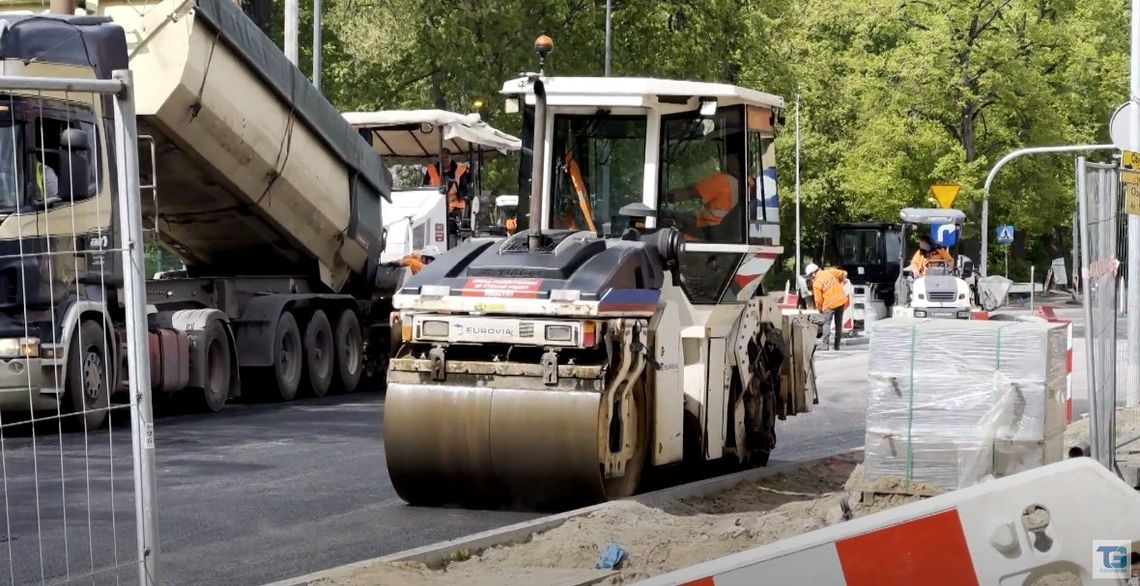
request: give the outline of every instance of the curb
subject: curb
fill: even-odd
[[[533,534],[554,529],[570,519],[587,515],[605,508],[618,501],[611,501],[539,518],[387,555],[369,559],[267,584],[264,586],[307,586],[345,571],[380,563],[403,562],[418,562],[432,568],[438,568],[460,551],[465,550],[472,556],[492,547],[528,541]],[[863,451],[861,447],[817,458],[783,463],[776,466],[752,469],[667,488],[624,499],[648,506],[655,506],[679,499],[701,497],[723,491],[743,482],[752,482],[794,469],[805,463],[849,453],[857,453]]]

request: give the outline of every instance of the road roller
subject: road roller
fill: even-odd
[[[520,166],[518,231],[505,236],[472,238],[443,254],[406,282],[393,298],[394,353],[389,364],[383,426],[386,462],[395,491],[409,504],[532,509],[579,505],[633,495],[648,470],[709,463],[764,466],[776,443],[776,421],[806,411],[818,400],[811,357],[819,327],[781,307],[778,296],[765,294],[760,281],[781,253],[773,139],[785,106],[782,98],[747,88],[713,83],[663,79],[558,77],[539,71],[504,83],[507,111],[522,114],[524,143]],[[538,42],[536,49],[542,58],[550,46]]]

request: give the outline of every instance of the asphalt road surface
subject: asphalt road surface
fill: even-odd
[[[261,584],[533,518],[535,513],[412,508],[398,500],[387,477],[381,435],[383,402],[380,394],[364,392],[344,397],[301,400],[282,405],[231,404],[221,414],[162,417],[156,424],[161,580],[168,584]],[[0,584],[64,581],[129,584],[137,579],[131,448],[127,412],[121,411],[110,429],[89,433],[56,433],[56,423],[48,420],[33,431],[26,425],[4,428],[0,465],[5,487],[0,529]],[[852,344],[837,352],[823,352],[817,361],[821,400],[812,412],[777,423],[778,445],[771,462],[809,459],[861,446],[867,358],[866,344]],[[1076,413],[1084,411],[1084,389],[1074,388]],[[1075,366],[1081,368],[1083,349],[1078,339]]]

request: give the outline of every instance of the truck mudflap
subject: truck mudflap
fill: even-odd
[[[1140,494],[1091,459],[1075,458],[916,502],[638,582],[641,586],[724,586],[742,584],[816,585],[821,584],[950,584],[965,585],[1020,584],[1048,576],[1075,575],[1086,585],[1096,578],[1115,578],[1115,584],[1127,584],[1130,567],[1129,553],[1140,540]]]

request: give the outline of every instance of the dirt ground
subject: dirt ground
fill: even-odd
[[[363,586],[397,584],[404,586],[494,586],[511,583],[557,586],[578,586],[586,584],[625,584],[804,533],[914,501],[920,497],[896,494],[876,496],[871,504],[862,504],[853,489],[895,491],[899,485],[870,486],[862,482],[861,452],[809,461],[772,477],[734,487],[706,497],[677,500],[657,508],[630,501],[616,501],[587,516],[575,518],[554,529],[533,535],[528,542],[496,547],[436,570],[417,563],[370,563],[338,570],[313,584],[324,586]],[[1118,410],[1118,441],[1140,435],[1140,407]],[[617,543],[628,552],[628,557],[617,571],[593,569],[607,543]],[[1081,583],[1077,575],[1064,572],[1040,576],[1028,582],[1034,586],[1075,586]],[[1071,424],[1064,435],[1066,448],[1088,437],[1087,418]],[[937,488],[910,486],[922,494],[937,494]]]
[[[624,584],[831,525],[844,520],[844,502],[854,518],[915,500],[908,496],[879,497],[868,507],[844,491],[844,486],[859,462],[859,454],[848,454],[804,463],[792,470],[755,483],[744,483],[720,493],[701,498],[683,499],[659,508],[620,500],[590,515],[570,520],[558,528],[534,535],[529,542],[489,549],[467,560],[452,562],[443,570],[433,570],[418,564],[388,564],[376,563],[346,570],[316,584],[346,586],[362,586],[366,584],[396,584],[416,586],[459,584],[474,586],[508,583],[547,584],[579,584],[595,580],[601,584]],[[607,542],[620,544],[629,554],[617,572],[592,570]]]
[[[1128,407],[1116,409],[1116,440],[1118,444],[1140,436],[1140,407]],[[1064,442],[1066,450],[1070,447],[1082,441],[1089,442],[1089,421],[1086,417],[1077,420],[1068,426],[1064,435]],[[1128,446],[1133,449],[1140,448],[1140,441]]]

